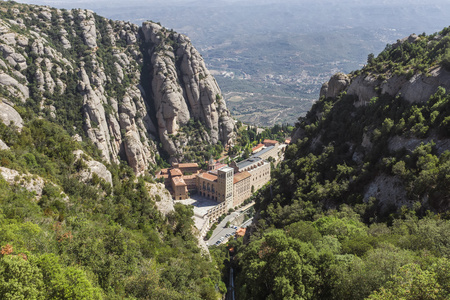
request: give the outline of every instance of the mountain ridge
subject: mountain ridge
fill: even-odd
[[[170,161],[183,161],[188,143],[229,145],[234,139],[234,124],[216,82],[206,68],[200,55],[185,36],[173,32],[169,35],[166,29],[154,23],[144,23],[142,28],[128,22],[107,20],[88,10],[62,10],[39,6],[16,6],[10,4],[10,8],[3,12],[1,43],[2,57],[0,82],[4,97],[14,99],[14,104],[31,106],[35,112],[53,119],[78,136],[86,136],[97,146],[106,162],[118,163],[120,159],[127,160],[137,174],[143,174],[156,161],[155,157],[159,155],[158,142],[161,149],[168,153]],[[198,141],[180,131],[192,119],[203,124]],[[26,103],[30,97],[39,103]],[[80,110],[84,118],[74,115]],[[72,121],[74,129],[66,123]]]

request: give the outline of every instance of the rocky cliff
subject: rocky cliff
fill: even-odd
[[[326,178],[339,182],[338,176],[345,177],[342,172],[348,166],[352,166],[347,170],[359,170],[347,178],[340,186],[349,185],[344,189],[347,197],[361,197],[367,203],[375,199],[379,203],[380,213],[384,213],[390,209],[404,205],[412,206],[414,202],[420,202],[423,207],[445,212],[450,206],[447,181],[442,175],[448,172],[448,151],[450,147],[450,101],[450,53],[448,41],[450,37],[450,29],[446,28],[442,32],[428,36],[412,35],[386,47],[376,58],[369,56],[368,64],[361,70],[346,74],[335,74],[322,87],[319,99],[305,118],[301,118],[292,137],[293,148],[287,150],[287,157],[294,159],[301,154],[326,152],[320,155],[332,157],[327,151],[333,154],[333,163],[329,163],[325,169],[330,170],[336,167],[336,178]],[[342,165],[337,167],[332,165],[337,161]],[[320,174],[334,174],[331,170]],[[333,196],[325,201],[333,202]]]
[[[219,143],[223,145],[232,142],[234,125],[217,84],[206,68],[202,58],[186,36],[169,31],[157,24],[147,22],[141,27],[127,22],[107,20],[88,10],[62,10],[39,6],[8,3],[2,8],[0,24],[0,92],[10,112],[14,106],[25,106],[42,116],[60,124],[78,139],[91,140],[101,152],[104,161],[118,163],[120,159],[126,160],[137,174],[142,174],[156,159],[158,139],[162,148],[169,153],[171,160],[183,160],[185,148],[193,137],[180,130],[191,120],[199,121],[204,128],[201,139],[206,145]],[[2,115],[2,119],[18,119],[14,112],[8,117]]]

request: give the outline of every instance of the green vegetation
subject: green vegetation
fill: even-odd
[[[90,80],[92,90],[104,89],[107,102],[102,105],[108,116],[116,114],[113,101],[120,104],[127,88],[141,79],[133,77],[138,67],[136,62],[130,61],[130,73],[120,80],[114,64],[120,60],[114,51],[138,51],[138,44],[127,45],[125,37],[118,39],[113,47],[108,34],[108,24],[119,32],[119,24],[94,15],[97,32],[97,49],[88,49],[83,40],[78,12],[61,10],[63,22],[59,22],[56,11],[51,9],[51,20],[47,19],[44,7],[23,5],[8,1],[2,3],[1,16],[3,20],[21,18],[25,25],[24,30],[13,24],[13,30],[29,37],[28,47],[15,51],[24,51],[28,66],[26,70],[18,70],[29,81],[30,97],[25,104],[2,88],[2,97],[12,101],[25,123],[20,133],[13,125],[0,123],[0,138],[10,149],[0,151],[0,167],[17,171],[23,174],[12,179],[0,176],[0,299],[216,299],[225,292],[216,261],[212,261],[200,250],[193,226],[193,207],[176,205],[174,211],[165,216],[156,209],[155,202],[161,200],[160,195],[150,195],[147,187],[154,182],[149,175],[137,178],[127,163],[108,164],[102,160],[98,148],[91,143],[83,131],[85,116],[83,95],[79,81],[79,71],[82,66],[90,78],[106,76],[106,84],[99,86],[98,81]],[[112,185],[96,173],[82,181],[80,173],[87,171],[89,158],[104,163],[112,175]],[[41,88],[36,75],[39,69],[49,72],[52,81],[62,80],[63,86],[56,85],[52,93],[47,83]],[[43,55],[30,51],[38,39],[29,30],[33,30],[45,36],[47,50]],[[66,29],[72,48],[64,49],[59,32]],[[209,145],[205,152],[216,155],[224,150],[221,145]],[[167,166],[164,160],[157,154],[155,168]],[[72,136],[78,133],[85,142],[75,142]],[[39,191],[31,192],[26,189],[30,185],[35,185]],[[84,152],[78,160],[74,154],[76,149]],[[67,59],[67,63],[54,53],[54,49]],[[41,188],[34,182],[43,180]],[[101,125],[93,120],[93,127]],[[102,75],[97,66],[105,71]],[[11,77],[19,78],[10,72]],[[12,11],[15,6],[19,12]]]
[[[163,218],[153,205],[157,195],[149,195],[145,187],[146,183],[142,178],[135,178],[131,169],[125,165],[110,165],[109,169],[113,175],[113,187],[97,176],[85,184],[77,180],[77,171],[86,167],[74,160],[73,150],[84,147],[73,141],[60,126],[46,120],[33,118],[20,133],[0,123],[0,138],[11,146],[11,150],[0,151],[1,166],[16,169],[34,176],[38,175],[48,181],[43,190],[42,197],[36,201],[35,195],[21,188],[20,182],[12,186],[0,177],[0,245],[3,250],[0,260],[0,298],[17,297],[44,299],[51,298],[60,299],[73,298],[77,299],[158,298],[182,299],[187,298],[216,299],[219,292],[216,288],[218,273],[211,262],[201,254],[192,231],[192,207],[177,205],[174,212]],[[83,148],[88,154],[95,155],[87,148]]]
[[[190,119],[188,123],[180,128],[179,133],[172,137],[174,141],[187,139],[187,144],[184,148],[184,157],[183,161],[190,162],[194,162],[203,163],[211,158],[217,159],[221,158],[223,154],[224,148],[220,141],[216,144],[211,144],[207,142],[208,138],[205,133],[210,133],[209,129],[202,123],[198,120]]]
[[[240,153],[242,159],[248,158],[252,152],[252,148],[256,146],[258,143],[262,143],[266,139],[270,139],[279,141],[280,143],[284,143],[286,139],[290,136],[294,128],[288,124],[281,125],[277,124],[269,128],[266,128],[262,131],[255,127],[249,125],[245,125],[238,121],[236,125],[237,129],[237,137],[235,146],[229,149],[228,154],[231,156],[239,155]]]
[[[410,103],[401,98],[383,95],[373,98],[367,106],[354,107],[355,97],[343,93],[336,99],[320,99],[306,116],[301,118],[296,125],[300,138],[286,149],[285,160],[272,174],[271,186],[257,192],[255,208],[260,216],[247,244],[241,247],[236,257],[238,297],[244,299],[448,299],[450,292],[448,275],[450,247],[450,236],[446,233],[450,228],[450,152],[445,144],[449,139],[450,95],[441,86],[435,94],[419,103]],[[369,66],[361,71],[375,73],[374,66],[381,61],[390,66],[379,74],[391,74],[400,66],[414,74],[421,72],[426,73],[442,60],[426,61],[426,68],[413,68],[411,59],[406,59],[408,53],[423,62],[430,55],[423,52],[434,48],[407,46],[406,42],[396,48],[390,47],[376,58],[369,56]],[[431,41],[431,37],[420,36],[419,40]],[[396,49],[404,49],[402,54],[398,54]]]
[[[362,69],[362,72],[379,74],[379,78],[384,79],[386,74],[407,75],[408,79],[414,74],[421,73],[427,74],[433,67],[440,65],[450,71],[450,26],[437,33],[428,36],[422,34],[413,39],[409,39],[401,43],[386,46],[385,50],[380,53],[376,58],[371,54],[368,58],[366,67]]]

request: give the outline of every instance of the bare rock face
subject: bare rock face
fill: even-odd
[[[377,97],[382,94],[387,94],[393,96],[399,96],[411,103],[427,102],[431,95],[436,93],[439,87],[443,87],[447,90],[450,90],[450,72],[440,67],[436,67],[430,71],[428,75],[422,74],[415,74],[412,78],[408,80],[405,75],[394,75],[383,81],[376,78],[372,75],[360,75],[353,79],[347,89],[347,94],[357,96],[359,100],[354,103],[355,107],[366,105],[373,97]],[[321,95],[325,92],[328,97],[332,78],[328,84],[322,88]]]
[[[324,96],[326,98],[335,98],[343,91],[347,88],[350,83],[350,78],[346,75],[342,73],[337,73],[330,78],[329,82],[324,84],[321,89],[320,93],[320,97]]]
[[[158,24],[147,22],[142,25],[142,30],[145,42],[153,46],[148,51],[153,67],[153,71],[151,84],[156,113],[159,136],[162,142],[164,149],[168,151],[170,155],[180,154],[176,144],[170,136],[179,133],[180,127],[187,124],[191,118],[202,121],[210,131],[208,138],[210,143],[214,144],[220,141],[225,144],[230,143],[233,137],[234,123],[224,101],[219,88],[215,80],[206,68],[202,57],[192,45],[186,36],[168,31]]]
[[[146,182],[146,186],[150,196],[154,199],[155,199],[155,203],[157,208],[162,214],[166,216],[169,213],[174,211],[174,202],[169,192],[165,189],[164,184],[160,183],[151,184]]]
[[[172,156],[172,160],[183,159],[183,150],[191,137],[186,135],[175,141],[174,136],[191,120],[200,121],[206,128],[203,134],[205,144],[230,143],[234,137],[234,123],[224,101],[217,83],[206,68],[203,60],[185,35],[170,32],[155,23],[144,23],[142,28],[128,22],[107,20],[88,10],[77,9],[64,11],[40,6],[31,6],[25,13],[18,9],[4,20],[0,20],[0,88],[10,103],[20,105],[28,101],[39,116],[58,123],[79,136],[86,135],[101,152],[103,161],[110,163],[118,163],[122,160],[126,160],[138,176],[142,174],[154,163],[157,152],[155,140],[159,138],[163,147]],[[12,107],[3,103],[0,113],[5,124],[12,120],[19,129],[22,125],[21,118]],[[61,115],[67,116],[67,109],[82,114],[82,119],[62,120]],[[149,74],[141,74],[142,69],[149,70]],[[143,82],[143,78],[150,78],[150,82]],[[146,63],[150,65],[147,69],[143,68]],[[16,28],[27,28],[18,32]]]
[[[363,106],[369,103],[370,99],[379,95],[374,88],[379,84],[378,80],[374,77],[370,75],[361,75],[353,79],[347,90],[347,95],[354,95],[358,97],[358,101],[354,102],[355,107]]]
[[[6,103],[0,102],[0,119],[4,124],[8,126],[12,123],[15,127],[16,126],[19,131],[22,129],[23,125],[23,119],[15,109]]]
[[[0,142],[0,150],[8,150],[9,148],[1,139]]]
[[[0,174],[10,185],[16,184],[23,187],[30,192],[34,192],[37,200],[41,198],[43,189],[45,185],[45,181],[40,177],[35,175],[27,174],[22,174],[15,170],[3,167],[0,167]]]
[[[439,86],[444,87],[448,92],[450,89],[450,72],[446,71],[442,68],[438,67],[431,71],[430,74],[432,76],[427,76],[423,74],[419,74],[414,76],[406,83],[402,85],[397,94],[401,94],[403,98],[412,103],[422,102],[426,102],[437,90]]]
[[[78,175],[81,182],[86,182],[91,179],[94,173],[99,177],[103,179],[112,185],[112,177],[111,172],[107,169],[105,165],[86,156],[82,150],[75,150],[74,154],[77,160],[79,159],[83,160],[87,167],[86,169],[81,170]]]
[[[382,211],[387,209],[390,206],[400,207],[404,205],[411,206],[413,202],[408,199],[406,191],[401,180],[394,176],[390,176],[382,174],[373,179],[373,180],[368,186],[364,195],[364,200],[367,201],[372,197],[378,200],[380,203]]]
[[[1,72],[0,73],[0,85],[4,86],[12,96],[19,98],[22,102],[26,102],[24,101],[29,98],[29,89],[24,85],[20,83],[14,78],[8,74]]]
[[[444,152],[450,149],[450,139],[439,139],[439,137],[435,135],[432,135],[424,139],[421,139],[412,137],[408,138],[401,136],[395,136],[389,139],[388,144],[388,149],[393,152],[398,151],[404,149],[410,152],[414,150],[423,143],[426,144],[431,142],[435,143],[436,151],[439,156]]]

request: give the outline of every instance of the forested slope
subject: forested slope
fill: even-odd
[[[306,117],[299,119],[292,143],[287,149],[284,162],[273,174],[271,185],[258,194],[256,206],[259,216],[236,259],[238,272],[237,278],[238,294],[241,299],[353,299],[446,299],[450,297],[449,275],[450,261],[450,216],[448,212],[450,201],[450,108],[448,61],[450,51],[449,32],[448,27],[441,32],[430,36],[411,36],[388,47],[376,57],[369,55],[367,67],[348,75],[336,74],[323,86],[320,97]]]
[[[216,299],[226,291],[215,262],[199,248],[192,207],[172,204],[172,199],[162,184],[154,182],[151,174],[161,162],[157,147],[159,127],[153,123],[157,118],[157,102],[164,91],[152,86],[154,76],[165,77],[151,62],[166,53],[169,39],[183,39],[182,46],[193,55],[197,53],[185,37],[174,33],[160,41],[145,41],[144,30],[131,23],[107,20],[87,10],[62,10],[2,1],[0,7],[0,299]],[[176,158],[180,159],[189,151],[180,142],[189,123],[195,125],[195,132],[183,141],[195,143],[201,154],[209,158],[211,149],[222,148],[234,128],[223,128],[229,114],[217,86],[207,86],[214,79],[200,79],[196,90],[194,77],[209,75],[200,63],[194,73],[184,78],[192,89],[204,95],[195,112],[183,111],[184,120],[179,125],[178,142],[167,136],[166,142],[178,145]],[[155,36],[162,37],[164,29],[155,23],[147,23],[147,29]],[[191,72],[189,58],[181,53],[179,59],[185,59],[186,72]],[[157,64],[160,68],[175,66],[170,56],[167,62]],[[163,215],[156,207],[162,203],[168,204]],[[171,76],[171,89],[182,81]],[[173,67],[170,75],[184,74]],[[189,95],[193,104],[199,101],[194,95]],[[178,92],[185,95],[187,91],[184,85]],[[210,116],[202,116],[204,107]]]

